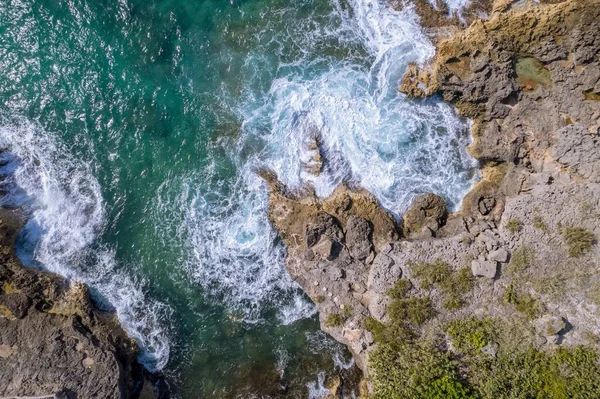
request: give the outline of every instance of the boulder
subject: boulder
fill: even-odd
[[[501,248],[491,252],[487,255],[489,260],[498,262],[502,263],[506,263],[508,260],[509,255],[507,250],[503,248]]]
[[[421,234],[425,226],[435,233],[444,223],[447,216],[447,211],[445,201],[441,196],[432,193],[428,193],[420,196],[415,199],[412,204],[403,217],[404,229],[405,235],[409,237],[414,234]]]
[[[346,230],[346,245],[352,257],[362,261],[368,258],[372,248],[370,237],[372,233],[372,229],[368,221],[358,216],[350,216],[347,221]]]
[[[477,277],[486,277],[492,279],[496,277],[497,271],[497,262],[489,260],[488,261],[482,260],[473,260],[471,264],[472,274]]]

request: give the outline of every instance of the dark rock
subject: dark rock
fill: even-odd
[[[370,237],[372,233],[372,229],[369,223],[363,218],[356,216],[350,216],[347,221],[346,230],[346,245],[352,257],[362,261],[368,257],[372,248],[372,243]]]

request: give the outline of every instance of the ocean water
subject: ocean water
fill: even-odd
[[[276,397],[286,390],[289,396],[318,398],[326,392],[325,381],[337,372],[356,373],[349,352],[319,330],[315,307],[288,275],[284,266],[285,250],[266,218],[268,191],[256,173],[258,167],[271,167],[290,187],[310,183],[324,197],[343,181],[353,181],[371,190],[388,210],[400,215],[417,194],[432,191],[443,195],[455,208],[476,178],[476,165],[463,149],[469,143],[468,124],[438,99],[414,102],[396,91],[408,62],[424,63],[435,52],[410,8],[397,12],[383,0],[8,0],[0,2],[0,167],[1,204],[7,207],[23,207],[30,218],[18,239],[18,254],[28,266],[47,269],[88,284],[100,306],[116,311],[124,327],[143,349],[139,359],[150,369],[163,371],[178,398]],[[325,158],[324,172],[316,178],[301,166],[310,156],[305,144],[314,132],[321,134]]]

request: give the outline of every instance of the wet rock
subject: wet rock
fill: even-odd
[[[492,279],[496,277],[497,271],[497,261],[492,261],[472,260],[471,266],[472,274],[477,277],[486,277]]]
[[[115,316],[99,311],[91,299],[86,286],[82,284],[69,284],[57,275],[24,268],[13,252],[14,240],[22,224],[14,212],[0,209],[0,251],[3,255],[0,264],[0,309],[8,309],[15,317],[7,318],[0,315],[0,397],[38,397],[50,395],[85,398],[92,397],[121,399],[135,396],[150,384],[144,377],[136,360],[138,349],[135,343],[121,328]],[[149,396],[154,397],[151,387],[145,391]]]
[[[346,245],[352,257],[359,260],[364,260],[371,254],[372,244],[370,240],[370,236],[372,233],[372,229],[367,220],[357,216],[350,216],[347,221],[346,228]]]

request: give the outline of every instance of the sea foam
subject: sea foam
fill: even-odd
[[[18,239],[17,253],[27,266],[44,269],[61,275],[68,279],[88,284],[94,297],[101,308],[116,311],[121,323],[130,336],[136,339],[143,350],[140,359],[149,369],[161,369],[168,359],[170,346],[165,325],[170,312],[169,308],[162,303],[148,299],[143,292],[144,282],[121,271],[116,265],[114,250],[97,242],[106,225],[106,213],[100,187],[90,167],[70,153],[69,149],[50,133],[37,124],[22,118],[11,118],[1,117],[0,122],[0,143],[2,163],[0,174],[3,178],[0,188],[6,193],[0,200],[2,207],[23,207],[28,219]]]

